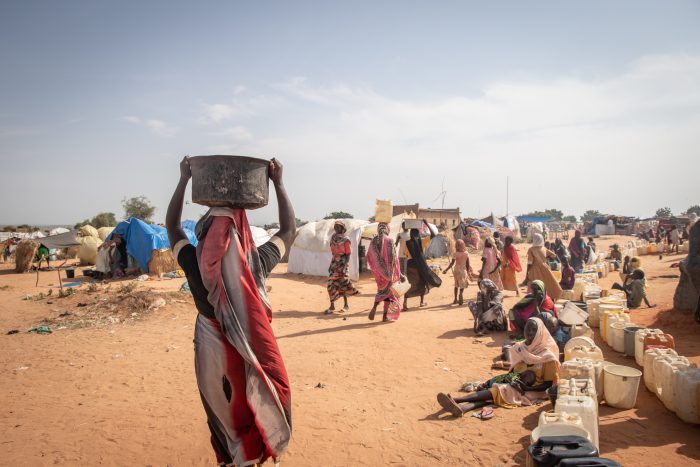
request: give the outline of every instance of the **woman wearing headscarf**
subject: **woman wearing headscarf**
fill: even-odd
[[[349,261],[351,254],[351,244],[349,238],[345,235],[346,231],[346,227],[342,221],[336,221],[334,227],[334,232],[331,237],[330,244],[332,259],[329,268],[329,277],[327,283],[327,289],[330,301],[330,306],[324,313],[329,314],[335,311],[335,301],[342,296],[344,301],[344,306],[343,311],[349,310],[348,300],[347,297],[351,295],[355,295],[359,293],[352,283],[348,275]]]
[[[450,263],[443,272],[444,275],[452,268],[454,267],[453,273],[454,281],[454,298],[453,305],[456,304],[463,305],[463,290],[469,286],[469,277],[473,275],[473,271],[470,264],[466,245],[463,240],[460,239],[456,241],[455,248],[455,252]]]
[[[505,244],[503,250],[503,259],[501,271],[501,275],[503,290],[514,291],[516,292],[516,296],[520,296],[516,275],[516,273],[523,271],[521,265],[517,249],[513,246],[513,238],[509,236],[505,238]]]
[[[450,394],[438,393],[437,400],[440,405],[454,416],[461,417],[466,412],[492,404],[507,408],[532,405],[538,401],[547,397],[545,391],[553,385],[558,384],[560,367],[558,346],[542,321],[536,318],[530,318],[525,327],[525,341],[514,344],[509,351],[510,370],[508,374],[495,377],[477,387],[473,394],[463,397],[453,398]],[[481,418],[489,418],[489,414],[482,411]]]
[[[498,251],[491,238],[487,238],[485,241],[482,257],[482,263],[483,263],[480,275],[480,279],[489,279],[494,282],[499,290],[503,290],[503,285],[501,281],[500,270],[502,262]]]
[[[558,318],[555,308],[555,302],[547,293],[546,287],[542,281],[538,280],[534,280],[530,285],[529,292],[526,296],[513,306],[509,313],[509,319],[511,323],[511,328],[515,333],[516,338],[522,338],[525,325],[528,319],[543,312],[551,312],[554,316]]]
[[[577,272],[581,272],[583,269],[583,265],[585,260],[586,244],[582,237],[582,232],[576,229],[574,238],[571,239],[569,245],[569,250],[571,257],[571,265]]]
[[[557,280],[552,273],[549,265],[548,258],[556,258],[555,254],[544,247],[544,240],[541,234],[537,233],[533,235],[533,245],[528,251],[527,255],[528,261],[528,271],[527,276],[530,281],[539,280],[543,282],[550,296],[556,301],[562,295],[562,290]]]
[[[408,250],[412,258],[407,261],[407,269],[406,276],[411,285],[410,289],[404,296],[403,310],[408,310],[408,298],[420,296],[420,306],[423,307],[427,305],[424,301],[424,297],[429,291],[431,287],[440,287],[442,281],[429,267],[425,258],[419,230],[417,229],[411,229],[409,234],[410,236],[406,244]],[[424,223],[430,230],[432,239],[435,235],[424,219]]]
[[[372,310],[370,312],[368,318],[374,320],[378,304],[384,302],[383,321],[394,321],[398,319],[400,314],[401,308],[400,301],[391,291],[392,284],[406,279],[401,276],[400,269],[399,260],[393,243],[389,237],[390,229],[386,223],[380,223],[378,226],[378,234],[371,242],[367,255],[367,262],[373,273],[377,286],[377,292]]]

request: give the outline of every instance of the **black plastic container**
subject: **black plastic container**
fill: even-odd
[[[598,452],[595,446],[587,439],[579,436],[546,436],[540,438],[528,448],[528,460],[527,465],[531,466],[546,467],[553,467],[558,465],[563,459],[582,458],[593,458],[598,457]]]
[[[590,458],[580,458],[566,459],[562,460],[559,464],[560,467],[621,467],[621,464],[615,461],[609,459],[603,458],[592,457]]]
[[[241,156],[211,155],[190,157],[189,161],[192,174],[192,202],[212,207],[230,207],[248,209],[256,209],[268,205],[269,185],[269,161],[263,159]]]

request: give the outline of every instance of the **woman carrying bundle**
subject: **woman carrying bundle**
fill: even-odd
[[[335,311],[335,301],[342,296],[344,301],[343,311],[349,310],[348,300],[347,296],[359,294],[358,290],[354,287],[348,275],[349,263],[351,252],[351,244],[349,238],[345,235],[346,231],[346,227],[342,221],[336,221],[334,227],[334,232],[331,238],[330,243],[332,258],[329,268],[329,276],[327,284],[327,289],[330,301],[330,306],[324,313],[329,314]]]
[[[398,319],[400,314],[401,308],[400,301],[394,294],[391,289],[393,284],[400,281],[405,281],[405,277],[401,276],[400,269],[399,260],[393,243],[389,237],[390,229],[386,223],[380,223],[378,226],[378,234],[371,242],[367,255],[367,262],[373,273],[377,286],[377,291],[373,307],[370,312],[368,318],[374,320],[378,304],[384,302],[383,321],[394,321]]]
[[[454,398],[450,394],[438,393],[437,400],[442,408],[455,416],[460,417],[466,412],[492,404],[502,407],[513,408],[520,406],[529,406],[546,397],[545,391],[553,385],[558,383],[560,366],[558,346],[541,320],[536,318],[530,318],[525,327],[525,341],[514,344],[509,351],[510,370],[508,374],[495,377],[476,387],[474,393],[467,396]],[[490,414],[482,411],[481,418],[489,418]]]
[[[586,244],[582,237],[582,232],[576,229],[574,238],[571,239],[569,245],[569,250],[571,257],[571,265],[577,272],[581,272],[583,270],[583,266],[585,259]]]

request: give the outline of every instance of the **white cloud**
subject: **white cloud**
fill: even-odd
[[[218,123],[222,121],[227,120],[234,116],[237,110],[232,106],[227,104],[203,104],[203,111],[202,120],[206,123]]]
[[[253,135],[249,129],[243,126],[234,126],[223,131],[221,134],[228,136],[238,141],[249,141],[253,139]]]
[[[121,119],[127,122],[138,125],[142,125],[149,129],[158,136],[167,137],[172,137],[177,133],[177,129],[168,125],[166,122],[156,119],[146,119],[136,116],[126,116]]]
[[[313,86],[306,79],[297,77],[272,87],[278,91],[283,105],[260,115],[276,131],[265,131],[251,124],[252,131],[264,137],[246,143],[246,150],[259,154],[278,154],[299,163],[340,165],[349,160],[354,167],[343,168],[348,180],[363,180],[362,185],[375,188],[353,194],[355,205],[370,206],[374,196],[398,197],[398,187],[409,193],[409,202],[433,200],[443,177],[447,177],[451,197],[468,214],[504,212],[505,196],[502,191],[506,175],[511,173],[511,194],[518,193],[517,199],[511,198],[511,212],[557,207],[578,214],[589,208],[643,215],[655,209],[661,200],[644,183],[627,186],[626,177],[652,177],[654,167],[663,163],[681,169],[675,187],[692,182],[689,173],[700,171],[696,148],[700,146],[700,56],[682,55],[647,56],[630,64],[626,71],[616,76],[589,78],[567,75],[492,82],[477,95],[451,95],[418,99],[389,98],[370,88],[341,83]],[[668,193],[668,197],[687,198],[687,190],[679,189],[679,193]],[[306,203],[318,203],[312,194]],[[316,189],[335,190],[332,185]]]

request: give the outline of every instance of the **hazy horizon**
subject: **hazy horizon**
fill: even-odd
[[[105,211],[122,218],[121,199],[145,194],[156,207],[155,221],[161,223],[178,177],[178,163],[185,154],[236,154],[279,159],[285,166],[285,182],[299,219],[319,219],[332,211],[348,211],[358,219],[372,216],[375,198],[439,208],[444,185],[446,207],[460,207],[464,218],[506,214],[506,177],[510,177],[510,215],[553,208],[578,217],[586,210],[647,218],[666,205],[677,214],[700,201],[697,179],[700,168],[700,3],[689,1],[637,1],[569,3],[475,2],[355,2],[351,4],[315,2],[106,2],[81,0],[68,3],[41,1],[6,2],[0,6],[0,175],[0,224],[71,225]],[[270,206],[250,213],[251,222],[258,225],[277,221],[273,191]],[[197,218],[206,208],[188,203],[182,218]]]

